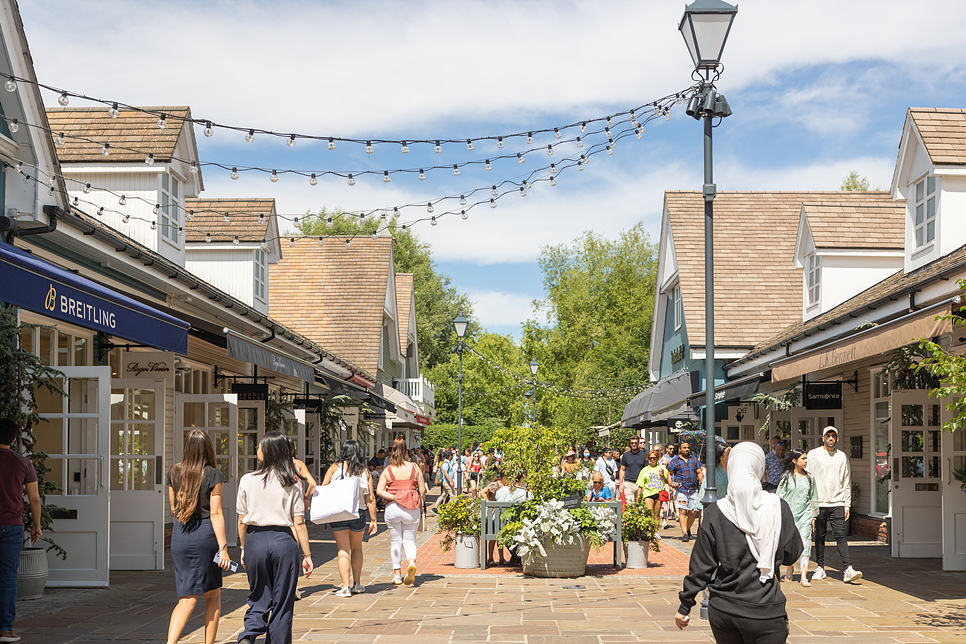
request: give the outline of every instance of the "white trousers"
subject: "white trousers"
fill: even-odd
[[[390,553],[393,570],[401,569],[402,549],[405,549],[406,557],[412,562],[416,560],[417,550],[415,539],[419,524],[420,516],[420,509],[407,509],[394,502],[390,502],[385,508],[384,519],[389,531],[391,540]]]

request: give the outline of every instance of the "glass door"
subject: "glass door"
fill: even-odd
[[[110,542],[110,568],[117,570],[137,570],[164,569],[164,509],[165,503],[163,451],[164,447],[164,405],[165,387],[163,381],[129,380],[112,380],[111,385],[111,459],[109,471],[112,511]]]
[[[893,519],[892,551],[894,557],[915,558],[938,558],[942,556],[942,494],[940,490],[940,456],[941,446],[940,405],[930,399],[926,390],[894,390],[892,394],[892,429],[893,463],[892,473],[893,493],[892,505]]]
[[[47,495],[47,503],[64,508],[56,513],[49,537],[67,552],[64,561],[52,551],[48,552],[48,586],[72,586],[107,587],[109,580],[108,560],[110,524],[110,490],[107,484],[106,459],[109,445],[110,367],[59,367],[64,377],[57,380],[67,398],[40,388],[37,394],[38,412],[44,420],[35,427],[36,449],[47,453],[48,479],[59,487],[59,491]]]

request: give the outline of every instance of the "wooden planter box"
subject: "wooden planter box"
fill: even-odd
[[[523,563],[523,574],[537,577],[558,578],[570,578],[583,576],[586,570],[586,566],[590,550],[590,543],[584,539],[577,539],[571,544],[555,545],[545,542],[543,546],[548,555],[544,558],[538,554],[524,558]]]

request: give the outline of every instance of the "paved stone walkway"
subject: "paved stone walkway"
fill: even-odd
[[[295,640],[363,644],[473,644],[477,642],[510,642],[524,644],[617,644],[625,642],[710,642],[711,636],[707,623],[696,618],[687,630],[678,632],[673,623],[681,577],[656,567],[640,574],[613,574],[606,566],[589,568],[589,576],[572,580],[525,579],[518,571],[455,571],[450,564],[452,555],[434,556],[431,533],[421,533],[425,565],[414,588],[389,584],[388,535],[382,525],[379,533],[365,544],[364,582],[369,592],[344,599],[333,596],[339,582],[331,531],[310,528],[314,558],[320,565],[311,578],[299,581],[305,598],[296,604]],[[939,560],[893,560],[886,547],[868,542],[853,543],[854,565],[866,574],[861,584],[843,584],[839,572],[809,588],[785,584],[792,630],[791,643],[914,644],[921,642],[966,642],[966,573],[941,573]],[[171,570],[157,572],[113,572],[109,590],[48,589],[43,600],[19,603],[16,627],[26,643],[60,644],[65,643],[164,642],[175,594]],[[246,607],[247,581],[242,573],[226,576],[218,642],[235,642]],[[203,642],[201,607],[189,623],[182,641]],[[685,559],[691,545],[665,538],[666,555]]]

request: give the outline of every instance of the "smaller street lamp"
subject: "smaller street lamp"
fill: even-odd
[[[532,409],[532,423],[536,424],[536,393],[537,385],[536,376],[538,371],[539,365],[538,361],[534,358],[529,365],[530,370],[533,377],[533,387],[532,394],[533,392]]]
[[[463,315],[461,310],[457,317],[453,320],[453,324],[458,340],[457,346],[452,350],[458,354],[458,426],[457,481],[457,494],[460,495],[462,491],[462,444],[461,439],[463,419],[462,418],[462,355],[465,348],[464,337],[468,327],[468,320]]]

